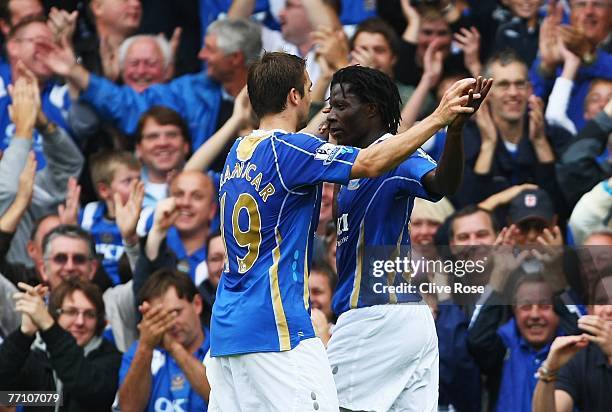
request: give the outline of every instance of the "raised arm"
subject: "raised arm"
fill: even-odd
[[[215,134],[214,134],[194,153],[186,164],[183,170],[193,170],[206,171],[217,156],[230,140],[237,137],[241,129],[253,123],[253,113],[245,86],[236,98],[232,115]]]
[[[571,93],[578,70],[581,64],[580,58],[568,50],[559,38],[558,45],[559,49],[564,59],[563,69],[560,76],[556,79],[548,101],[545,113],[546,122],[551,125],[561,127],[567,130],[575,136],[577,132],[576,127],[567,114],[567,110],[571,95]]]
[[[0,218],[0,231],[7,233],[15,233],[18,225],[22,217],[29,205],[32,197],[37,164],[34,153],[30,152],[25,166],[19,178],[19,186],[20,190],[16,193],[15,199],[11,205]]]
[[[332,8],[322,0],[302,0],[302,3],[312,27],[316,29],[320,27],[324,27],[331,28],[335,30],[339,29],[342,27],[338,16]]]
[[[423,58],[423,74],[414,92],[402,110],[401,114],[402,120],[400,126],[401,131],[409,129],[415,122],[420,113],[430,91],[433,88],[438,84],[443,68],[443,52],[439,50],[441,42],[437,39],[431,42],[427,48]]]
[[[181,78],[186,79],[188,84],[177,81],[166,84],[160,84],[139,93],[127,86],[119,86],[108,80],[90,73],[85,68],[78,64],[71,47],[65,40],[60,46],[48,41],[39,41],[36,45],[41,60],[53,73],[64,78],[76,89],[81,93],[80,97],[84,101],[92,105],[98,115],[105,120],[112,122],[126,134],[134,133],[140,116],[153,105],[158,104],[167,106],[177,111],[183,115],[188,117],[188,108],[185,104],[184,95],[187,88],[191,88],[190,76]]]
[[[444,195],[454,194],[460,185],[463,176],[464,158],[463,138],[462,137],[464,126],[472,114],[461,114],[452,121],[448,128],[443,152],[439,160],[437,168],[429,173],[424,178],[424,185],[429,192]],[[481,103],[486,97],[492,84],[492,80],[484,80],[479,77],[474,91],[469,90],[469,100],[467,106],[473,108],[476,112],[479,108]],[[480,98],[476,100],[472,99],[474,93],[480,94]]]
[[[546,360],[542,364],[538,372],[539,379],[534,392],[532,403],[532,408],[533,412],[571,412],[574,408],[574,404],[573,400],[569,394],[562,390],[555,390],[555,380],[560,368],[569,362],[576,353],[587,346],[588,341],[584,334],[575,336],[558,336],[553,342]]]
[[[249,18],[253,13],[255,6],[255,0],[233,0],[230,8],[228,11],[228,17],[233,18]]]
[[[481,100],[480,93],[472,94],[477,81],[471,78],[458,81],[445,93],[437,109],[429,116],[421,122],[410,129],[380,143],[361,150],[358,155],[351,171],[351,178],[376,177],[396,167],[409,156],[413,153],[438,130],[454,121],[461,114],[472,114],[475,110],[472,99]]]
[[[417,38],[420,25],[420,16],[416,8],[412,7],[409,0],[401,0],[401,5],[403,14],[407,21],[407,25],[402,37],[405,41],[413,44],[417,44]]]

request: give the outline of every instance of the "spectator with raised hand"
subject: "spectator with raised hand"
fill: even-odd
[[[173,64],[173,58],[170,43],[163,36],[155,35],[136,35],[125,39],[121,44],[118,51],[118,61],[120,73],[120,77],[124,84],[133,88],[136,92],[140,93],[152,85],[162,83],[172,78],[171,73]]]
[[[544,361],[549,352],[551,344],[555,337],[565,334],[560,327],[560,317],[568,318],[564,322],[575,323],[575,315],[564,310],[565,306],[554,303],[553,291],[545,278],[539,274],[522,275],[515,284],[510,301],[506,292],[511,272],[518,267],[527,254],[525,250],[515,257],[512,252],[512,244],[506,244],[504,238],[513,236],[516,228],[503,229],[496,242],[494,265],[488,287],[481,299],[482,305],[472,319],[468,332],[468,348],[487,379],[489,391],[489,399],[494,411],[530,411],[533,391],[537,382],[534,375],[540,363]],[[504,315],[505,305],[512,304],[513,317],[507,323]],[[505,356],[509,351],[512,356]]]
[[[609,133],[612,132],[612,95],[603,109],[590,120],[586,124],[579,132],[575,140],[566,148],[557,164],[557,174],[560,188],[566,200],[569,207],[574,207],[581,197],[592,189],[599,183],[612,176],[612,147],[610,147]],[[603,161],[597,160],[606,150],[608,146],[608,158]]]
[[[592,80],[598,78],[612,80],[612,75],[609,68],[612,64],[612,43],[609,36],[610,30],[610,17],[612,13],[612,0],[570,0],[570,25],[561,25],[563,14],[563,5],[555,0],[549,2],[547,17],[543,21],[540,28],[539,47],[539,55],[533,63],[530,72],[530,78],[533,84],[535,94],[543,98],[547,98],[552,90],[555,80],[562,72],[561,65],[564,59],[558,44],[559,37],[563,42],[566,48],[582,60],[583,65],[579,68],[569,104],[567,115],[579,131],[585,124],[584,111],[585,100]]]
[[[23,281],[34,283],[38,283],[39,279],[28,279],[28,272],[22,271],[18,272],[21,278],[15,278],[11,275],[15,274],[9,270],[8,272],[9,280],[4,276],[7,267],[4,257],[10,246],[10,242],[17,227],[22,217],[30,203],[34,187],[34,182],[36,171],[36,162],[34,154],[30,153],[26,164],[20,175],[19,182],[20,189],[11,205],[0,218],[0,255],[2,255],[0,266],[0,296],[2,296],[0,307],[0,338],[3,338],[13,331],[18,324],[19,318],[14,305],[12,297],[13,293],[17,292],[16,285],[18,282]]]
[[[311,36],[315,44],[316,52],[315,58],[321,70],[318,80],[313,85],[311,96],[312,102],[311,113],[323,107],[325,99],[326,99],[333,74],[340,69],[349,65],[349,43],[345,33],[341,30],[333,30],[330,28],[320,27],[312,32]]]
[[[215,159],[225,148],[239,136],[246,135],[256,128],[257,121],[254,116],[248,96],[246,86],[236,98],[233,110],[232,115],[217,132],[206,141],[198,150],[194,152],[185,165],[183,170],[197,170],[205,172],[208,170]]]
[[[532,183],[546,190],[553,198],[559,214],[564,215],[566,211],[556,183],[555,168],[555,160],[557,155],[553,149],[560,150],[570,136],[561,130],[545,127],[542,100],[531,94],[531,87],[528,79],[526,66],[517,55],[510,51],[503,51],[492,56],[485,66],[485,74],[495,79],[486,108],[477,114],[475,123],[466,128],[464,135],[466,151],[466,170],[462,187],[453,200],[460,205],[478,202],[515,184]]]
[[[53,37],[44,16],[30,16],[22,20],[10,29],[6,39],[7,64],[0,65],[0,120],[0,128],[3,132],[0,136],[0,149],[6,150],[14,134],[15,126],[10,117],[7,108],[11,103],[11,99],[7,91],[7,85],[16,82],[19,78],[23,77],[38,84],[41,104],[45,117],[63,129],[68,130],[65,114],[70,109],[70,98],[68,94],[68,88],[52,79],[53,73],[39,60],[35,42],[40,39],[47,39]],[[46,161],[43,154],[42,143],[44,130],[36,128],[33,140],[39,168],[44,167]]]
[[[575,81],[577,77],[578,71],[582,65],[581,58],[568,49],[561,38],[558,39],[557,46],[564,60],[563,67],[560,75],[556,80],[550,96],[546,111],[546,120],[549,124],[562,127],[574,135],[578,133],[576,126],[568,116],[569,103],[574,89]],[[591,82],[584,103],[584,112],[583,117],[587,122],[593,119],[597,114],[603,110],[606,104],[612,97],[612,79],[598,78],[594,78]]]
[[[90,158],[90,171],[94,185],[100,201],[91,202],[86,205],[79,217],[79,223],[81,227],[91,233],[96,246],[96,252],[103,256],[102,265],[114,285],[125,282],[131,278],[131,271],[122,271],[120,261],[124,253],[125,247],[137,245],[138,240],[135,234],[135,224],[134,228],[134,234],[125,234],[130,238],[124,238],[116,219],[116,205],[121,203],[121,207],[131,199],[134,204],[139,202],[138,211],[141,206],[144,195],[144,186],[140,181],[141,165],[131,152],[123,151],[107,151],[97,153]],[[114,201],[118,195],[118,202]]]
[[[516,53],[530,66],[536,57],[538,50],[540,25],[541,21],[540,12],[541,0],[509,0],[505,2],[512,14],[510,21],[500,25],[497,29],[493,46],[495,50],[511,49]]]
[[[209,347],[209,333],[202,328],[199,315],[202,309],[202,301],[193,282],[183,273],[170,269],[161,269],[152,274],[143,286],[139,295],[139,310],[144,315],[139,325],[140,339],[124,354],[119,375],[120,386],[118,396],[120,409],[124,411],[136,411],[183,410],[187,411],[206,410],[210,390],[203,361]]]
[[[463,52],[463,59],[464,65],[468,70],[472,76],[476,77],[481,74],[482,66],[480,55],[480,46],[481,38],[480,34],[476,28],[472,26],[469,28],[460,28],[458,32],[454,34],[454,38]]]
[[[198,57],[207,64],[206,72],[182,76],[167,84],[154,85],[140,94],[126,86],[118,86],[89,72],[75,62],[75,58],[68,44],[64,43],[60,46],[44,41],[39,42],[41,59],[56,74],[65,78],[78,89],[82,91],[80,99],[90,103],[102,118],[111,122],[129,136],[135,132],[141,115],[155,105],[162,105],[173,109],[183,115],[188,125],[194,150],[210,137],[230,116],[234,98],[246,84],[246,78],[248,67],[261,53],[261,38],[260,29],[256,24],[244,20],[228,19],[218,21],[208,27],[204,45]],[[217,170],[222,169],[225,153],[218,158]]]
[[[612,401],[612,394],[609,390],[610,368],[612,364],[612,292],[612,273],[610,266],[593,287],[588,306],[589,314],[581,317],[576,325],[583,333],[579,335],[558,337],[553,343],[547,358],[538,370],[538,383],[535,389],[532,408],[533,412],[569,412],[577,409],[581,411],[607,411]]]
[[[80,40],[75,43],[75,51],[78,57],[82,60],[85,67],[94,73],[105,76],[113,81],[117,80],[119,76],[119,47],[124,40],[136,32],[141,22],[142,8],[140,0],[95,0],[88,3],[95,28],[95,35]]]
[[[423,73],[419,82],[416,88],[410,97],[406,102],[401,112],[402,118],[400,125],[400,130],[406,130],[414,124],[424,107],[431,98],[430,92],[440,83],[443,69],[443,53],[440,49],[441,40],[434,40],[428,46],[423,59]]]
[[[208,175],[198,170],[190,170],[178,174],[172,181],[170,187],[170,197],[159,202],[152,218],[153,222],[149,231],[144,252],[147,258],[145,262],[149,264],[155,261],[158,255],[165,255],[166,247],[175,255],[180,270],[188,274],[197,287],[207,278],[207,271],[206,261],[207,253],[206,244],[210,232],[211,224],[217,210],[217,204],[215,200],[216,191],[213,184],[213,179]],[[145,274],[152,272],[144,270]],[[162,252],[158,251],[162,245]],[[137,292],[139,286],[135,286]]]
[[[443,13],[435,8],[428,7],[417,11],[418,16],[418,29],[416,37],[413,35],[407,36],[406,32],[400,42],[397,63],[395,67],[395,78],[405,84],[416,87],[421,79],[424,69],[424,58],[429,45],[436,40],[438,50],[442,52],[443,62],[443,72],[456,72],[464,67],[464,59],[462,54],[451,54],[451,45],[453,38],[453,32]],[[411,11],[407,16],[409,20],[415,12]],[[470,44],[468,48],[472,49],[474,45]],[[409,9],[404,8],[407,14]]]
[[[115,215],[115,222],[119,230],[131,270],[132,273],[135,268],[138,257],[140,253],[139,240],[137,233],[137,226],[141,215],[144,196],[144,184],[139,181],[133,181],[130,185],[130,192],[126,201],[123,194],[115,193],[113,199]]]
[[[307,61],[306,67],[313,84],[317,82],[320,75],[320,69],[316,60],[315,43],[311,34],[316,30],[325,27],[334,31],[341,28],[338,13],[331,0],[285,0],[285,5],[279,12],[281,31],[272,30],[264,26],[262,28],[262,37],[263,49],[270,52],[277,51],[282,51],[302,57]],[[249,18],[255,9],[255,0],[234,0],[228,12],[228,17],[239,18]]]
[[[54,391],[61,394],[63,411],[108,411],[113,402],[118,385],[118,374],[121,356],[115,347],[101,336],[105,323],[102,295],[96,286],[83,280],[69,279],[53,291],[47,308],[42,297],[46,288],[34,287],[20,283],[19,287],[24,291],[15,294],[17,310],[22,314],[21,326],[6,338],[0,349],[0,387],[4,390]]]
[[[26,247],[33,224],[38,218],[53,211],[65,198],[69,177],[78,175],[83,165],[83,157],[74,143],[62,128],[58,127],[43,114],[38,86],[36,79],[25,71],[10,89],[12,104],[10,108],[10,115],[15,127],[15,136],[11,139],[3,157],[0,161],[0,211],[4,212],[12,202],[19,190],[19,173],[23,168],[34,145],[33,140],[38,135],[42,140],[42,149],[47,163],[43,166],[38,162],[39,171],[36,173],[34,194],[30,205],[21,219],[6,259],[14,263],[22,263],[29,267],[32,263],[26,252]],[[36,129],[41,134],[34,134]]]
[[[564,45],[563,40],[559,37],[557,43],[557,47],[564,61],[561,75],[557,77],[549,98],[549,101],[546,107],[545,118],[547,123],[551,125],[562,127],[574,135],[578,134],[575,124],[571,121],[567,115],[568,106],[577,73],[582,63],[581,58],[570,51]]]
[[[406,103],[415,91],[414,86],[408,86],[395,78],[395,70],[399,56],[399,39],[390,25],[380,18],[372,18],[362,22],[356,27],[356,31],[350,41],[351,57],[351,64],[358,64],[362,66],[373,68],[381,71],[394,79],[400,94],[401,102]],[[421,102],[418,107],[415,115],[418,116],[425,114],[433,109],[433,100],[429,95],[425,102]]]

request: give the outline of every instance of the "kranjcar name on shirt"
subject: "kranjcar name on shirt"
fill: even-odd
[[[261,187],[263,176],[261,172],[257,173],[257,165],[251,162],[243,163],[245,162],[238,162],[233,165],[233,170],[227,165],[221,177],[220,186],[221,188],[228,181],[232,179],[243,179],[250,183],[254,187],[261,199],[265,202],[267,201],[268,197],[275,193],[275,188],[273,184],[269,183],[262,188]]]

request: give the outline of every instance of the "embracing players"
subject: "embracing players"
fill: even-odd
[[[226,246],[227,258],[225,271],[220,281],[211,321],[211,356],[207,361],[207,376],[211,386],[210,411],[264,410],[269,411],[337,411],[339,406],[335,385],[325,349],[314,333],[309,314],[308,273],[313,237],[319,213],[320,183],[325,181],[347,185],[350,179],[376,177],[396,168],[434,133],[453,121],[460,113],[472,114],[470,89],[476,86],[476,79],[465,79],[454,85],[433,114],[411,129],[370,147],[362,149],[331,144],[306,134],[296,132],[306,121],[309,111],[311,82],[305,70],[304,59],[283,53],[267,53],[249,69],[247,84],[251,103],[260,120],[261,129],[237,140],[229,154],[222,173],[219,193],[222,234]]]

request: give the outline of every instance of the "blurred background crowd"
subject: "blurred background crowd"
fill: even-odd
[[[311,119],[306,131],[327,137],[324,112],[332,74],[341,68],[357,64],[380,70],[395,80],[403,103],[401,131],[410,127],[432,111],[448,86],[459,79],[481,75],[495,79],[487,101],[464,130],[464,181],[456,194],[435,204],[416,199],[410,225],[414,259],[488,260],[484,273],[477,276],[430,272],[412,273],[415,282],[485,286],[483,294],[424,293],[435,317],[440,349],[440,411],[468,411],[550,411],[548,379],[568,397],[556,400],[557,410],[605,411],[612,401],[612,0],[541,1],[537,0],[141,0],[1,0],[0,5],[0,151],[0,390],[50,390],[64,393],[64,410],[147,410],[156,411],[205,410],[209,391],[201,363],[208,349],[208,326],[224,258],[216,193],[225,158],[236,137],[258,128],[244,89],[249,65],[265,51],[283,51],[304,57],[313,83]],[[331,299],[336,284],[334,186],[324,184],[309,284],[314,326],[325,342],[333,331]],[[442,154],[446,130],[439,130],[422,148],[435,160]]]

